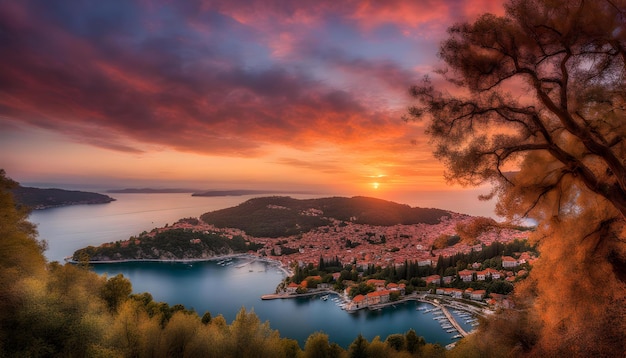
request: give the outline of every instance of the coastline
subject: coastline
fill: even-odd
[[[450,314],[446,306],[459,310],[464,311],[476,316],[481,316],[480,313],[466,307],[461,307],[453,304],[440,302],[439,298],[431,297],[427,294],[418,295],[414,293],[401,299],[354,309],[342,308],[348,313],[353,313],[362,310],[368,310],[372,311],[391,306],[395,307],[396,304],[403,304],[412,301],[420,302],[432,305],[441,311],[449,322],[457,331],[461,336],[465,337],[476,331],[474,330],[469,332],[464,330],[462,326],[457,322],[455,317]],[[336,291],[329,289],[323,289],[310,292],[298,294],[294,293],[288,293],[266,294],[261,296],[261,300],[287,299],[311,297],[318,295],[336,294],[346,304],[351,301]]]
[[[220,255],[207,258],[174,259],[129,259],[117,260],[89,261],[88,264],[98,265],[103,264],[130,263],[152,262],[163,263],[189,263],[200,262],[217,261],[226,259],[241,258],[249,258],[253,261],[262,261],[277,268],[289,277],[293,275],[290,269],[286,267],[279,261],[264,257],[260,257],[249,253],[235,253],[237,254]],[[78,264],[79,262],[72,259],[69,255],[64,261],[71,264]]]

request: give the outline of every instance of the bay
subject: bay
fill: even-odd
[[[32,212],[29,219],[38,226],[39,238],[48,241],[48,250],[44,253],[49,261],[61,261],[67,256],[71,256],[75,250],[91,245],[96,246],[106,242],[125,240],[134,235],[173,223],[184,217],[197,217],[206,212],[234,206],[259,195],[212,197],[194,197],[190,194],[180,193],[146,194],[125,194],[110,194],[117,200],[107,204],[77,205],[46,209]],[[293,194],[292,197],[302,199],[318,197],[318,195]]]
[[[348,313],[342,310],[331,300],[322,301],[319,297],[262,301],[260,295],[274,292],[277,284],[284,278],[284,273],[271,264],[257,261],[238,268],[250,258],[233,259],[233,264],[226,266],[219,265],[214,261],[179,263],[140,262],[93,265],[97,273],[112,276],[122,272],[131,282],[135,293],[150,292],[156,301],[164,301],[171,305],[181,304],[194,309],[200,314],[209,311],[213,316],[222,315],[231,323],[240,309],[253,310],[262,322],[269,321],[271,328],[279,330],[281,336],[296,339],[302,347],[310,334],[321,331],[329,335],[329,340],[347,348],[359,333],[369,340],[377,336],[384,340],[389,334],[404,333],[412,328],[428,342],[446,344],[452,342],[454,333],[446,333],[430,315],[416,309],[425,303],[410,302],[388,307],[378,311],[365,310],[354,313]],[[60,261],[82,247],[120,240],[124,240],[133,235],[172,223],[183,217],[197,217],[205,212],[233,206],[255,196],[221,197],[193,197],[188,194],[115,194],[117,201],[107,204],[70,206],[33,212],[29,219],[38,225],[40,237],[48,242],[49,249],[45,254],[49,261]],[[291,195],[297,198],[312,198],[320,195]]]
[[[445,344],[452,343],[455,333],[447,333],[433,317],[433,313],[425,313],[417,308],[424,306],[432,308],[429,304],[411,301],[390,306],[377,311],[362,310],[350,314],[343,310],[331,298],[323,301],[320,296],[300,298],[269,300],[265,301],[260,299],[261,295],[274,292],[277,285],[285,275],[273,265],[259,261],[238,268],[251,260],[248,258],[236,259],[229,266],[222,266],[213,261],[186,263],[134,262],[111,264],[96,264],[93,268],[97,273],[111,276],[121,273],[131,280],[135,292],[150,292],[156,301],[163,301],[173,304],[183,304],[188,308],[192,308],[201,315],[208,310],[213,317],[221,313],[229,323],[233,321],[240,309],[253,310],[262,322],[269,321],[271,329],[277,329],[283,337],[296,339],[303,348],[309,334],[320,331],[329,335],[329,340],[347,348],[359,333],[370,341],[378,336],[383,340],[390,334],[407,332],[411,328],[419,335],[423,336],[427,342]],[[472,327],[466,326],[468,332]]]

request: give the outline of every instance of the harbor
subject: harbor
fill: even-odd
[[[395,308],[400,304],[410,301],[415,301],[432,305],[432,307],[422,306],[416,309],[424,314],[431,314],[433,320],[437,322],[443,331],[448,334],[452,334],[451,339],[459,339],[467,336],[473,332],[473,328],[469,331],[462,326],[461,322],[472,327],[478,327],[477,312],[470,312],[469,307],[465,307],[459,302],[448,303],[444,304],[437,299],[423,295],[411,295],[397,301],[389,302],[368,306],[368,311],[379,311],[387,307]],[[349,313],[353,313],[359,311],[354,309],[350,309],[350,300],[334,291],[330,290],[315,290],[317,291],[299,294],[291,293],[282,293],[265,295],[261,296],[262,300],[308,298],[314,299],[318,296],[321,301],[326,301],[330,300],[343,310]],[[452,342],[449,348],[453,346],[455,342]]]

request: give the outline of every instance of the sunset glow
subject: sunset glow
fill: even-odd
[[[449,24],[475,18],[481,11],[503,13],[500,1],[347,1],[284,2],[251,0],[247,1],[187,1],[183,2],[91,1],[79,3],[40,1],[1,2],[0,7],[4,51],[0,61],[0,165],[11,177],[22,182],[98,185],[102,187],[155,186],[182,186],[204,188],[301,188],[357,194],[387,190],[445,190],[442,165],[434,159],[421,123],[406,123],[401,118],[411,103],[407,89],[438,67],[437,48]]]

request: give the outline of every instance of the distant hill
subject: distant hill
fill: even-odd
[[[379,199],[364,197],[336,197],[300,200],[289,197],[274,196],[251,199],[235,207],[205,213],[200,217],[203,221],[221,228],[229,227],[243,230],[249,235],[256,237],[282,237],[307,232],[317,227],[328,225],[331,219],[342,221],[381,226],[389,226],[399,224],[438,224],[442,217],[451,217],[450,212],[439,209],[415,208],[405,205]]]
[[[169,188],[162,189],[146,188],[127,188],[123,189],[115,189],[107,190],[107,193],[144,193],[148,194],[155,193],[192,193],[197,192],[197,190],[191,189]]]
[[[240,236],[236,236],[231,239],[219,233],[211,232],[194,232],[190,230],[174,229],[158,233],[152,237],[148,235],[142,235],[138,237],[132,237],[128,240],[105,244],[98,247],[89,246],[78,250],[73,254],[73,260],[77,262],[86,257],[92,262],[105,261],[136,260],[174,260],[205,259],[220,255],[226,255],[245,252],[258,249],[257,245],[251,243]]]
[[[108,203],[115,200],[109,196],[97,193],[80,191],[74,191],[59,189],[45,189],[20,186],[12,190],[16,202],[36,210],[69,205],[90,204],[95,204]]]
[[[310,194],[307,192],[282,191],[272,190],[247,190],[238,189],[234,190],[211,190],[200,192],[196,192],[191,195],[194,196],[204,196],[208,197],[227,196],[232,196],[255,195],[278,194],[294,194],[298,193],[305,194]]]

